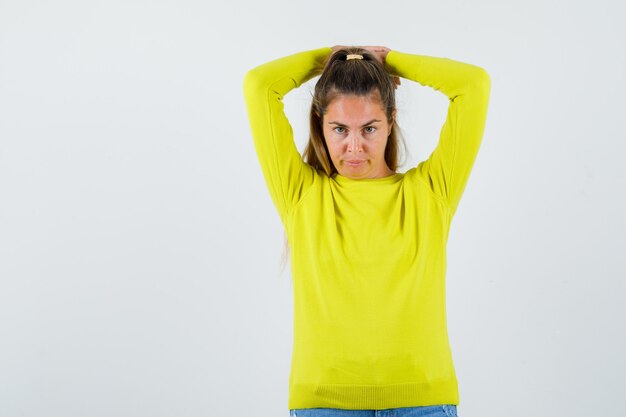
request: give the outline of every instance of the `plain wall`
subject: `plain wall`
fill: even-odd
[[[626,139],[622,125],[626,109],[624,5],[617,1],[431,1],[210,2],[206,1],[0,1],[0,417],[196,416],[287,416],[288,380],[292,346],[293,306],[289,267],[282,268],[283,228],[270,198],[254,150],[242,94],[243,76],[253,66],[299,51],[338,44],[382,45],[405,52],[451,58],[486,68],[493,84],[483,144],[453,223],[448,246],[447,299],[448,327],[460,391],[459,417],[589,416],[614,414],[625,407],[625,241]],[[401,173],[425,159],[436,145],[449,103],[441,93],[404,79],[398,92],[399,120],[411,152]],[[304,149],[311,82],[284,98],[300,151]]]

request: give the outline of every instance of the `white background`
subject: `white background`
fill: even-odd
[[[208,1],[34,1],[0,0],[0,417],[195,416],[288,416],[287,393],[292,343],[293,307],[289,267],[281,268],[283,229],[268,194],[254,150],[242,96],[242,80],[247,70],[266,61],[303,50],[338,44],[384,45],[404,52],[446,57],[482,66],[491,74],[492,90],[483,144],[453,223],[449,242],[447,285],[448,326],[460,391],[459,417],[617,415],[625,409],[625,187],[626,40],[624,6],[618,1],[404,1],[227,2],[215,5]],[[430,154],[446,116],[447,98],[441,93],[406,80],[398,91],[399,120],[411,152],[402,173]],[[285,98],[300,151],[304,149],[311,82]]]

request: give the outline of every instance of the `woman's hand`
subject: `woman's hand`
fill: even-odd
[[[360,48],[367,50],[380,62],[385,66],[387,54],[391,51],[391,49],[383,46],[357,46]],[[341,49],[349,48],[349,46],[341,45],[336,45],[331,48],[333,53]],[[394,83],[396,84],[396,88],[401,84],[399,76],[393,76]]]
[[[369,51],[385,66],[387,54],[391,51],[389,48],[382,46],[362,46],[361,48],[365,49]],[[395,89],[401,84],[399,76],[393,76],[392,78],[395,84]]]
[[[382,46],[356,46],[356,47],[368,50],[380,62],[384,64],[387,55],[390,49]],[[333,53],[341,49],[351,48],[351,46],[340,45],[336,45],[331,48]]]
[[[369,51],[384,65],[386,61],[386,57],[390,50],[389,48],[382,46],[362,46],[360,47]]]
[[[342,45],[336,45],[331,47],[331,50],[332,48],[331,54],[333,54],[339,50],[344,49],[350,48],[350,46]]]

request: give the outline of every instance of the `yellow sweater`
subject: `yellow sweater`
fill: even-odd
[[[449,98],[449,106],[438,144],[429,158],[406,172],[382,178],[353,180],[338,174],[329,177],[304,162],[294,143],[292,129],[284,113],[282,99],[285,94],[320,73],[332,48],[325,47],[284,57],[249,70],[244,81],[244,92],[255,148],[268,189],[286,231],[290,245],[294,298],[294,336],[289,388],[288,409],[306,408],[377,409],[459,403],[458,386],[447,332],[445,283],[446,265],[446,246],[450,224],[469,176],[483,135],[490,92],[490,77],[483,68],[449,59],[389,51],[386,64],[389,72],[441,91]]]

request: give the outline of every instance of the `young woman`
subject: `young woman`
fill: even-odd
[[[254,143],[264,178],[290,242],[294,301],[294,335],[288,406],[292,417],[455,416],[459,399],[457,381],[447,332],[445,299],[446,244],[450,225],[471,171],[483,135],[490,92],[490,78],[483,68],[445,58],[404,53],[384,47],[350,47],[334,46],[298,53],[255,67],[245,76],[244,91]],[[399,138],[396,117],[395,90],[401,77],[443,92],[449,99],[449,106],[438,144],[429,157],[404,173],[398,173]],[[283,111],[282,96],[319,74],[310,110],[310,138],[302,157],[294,144],[292,129]]]

